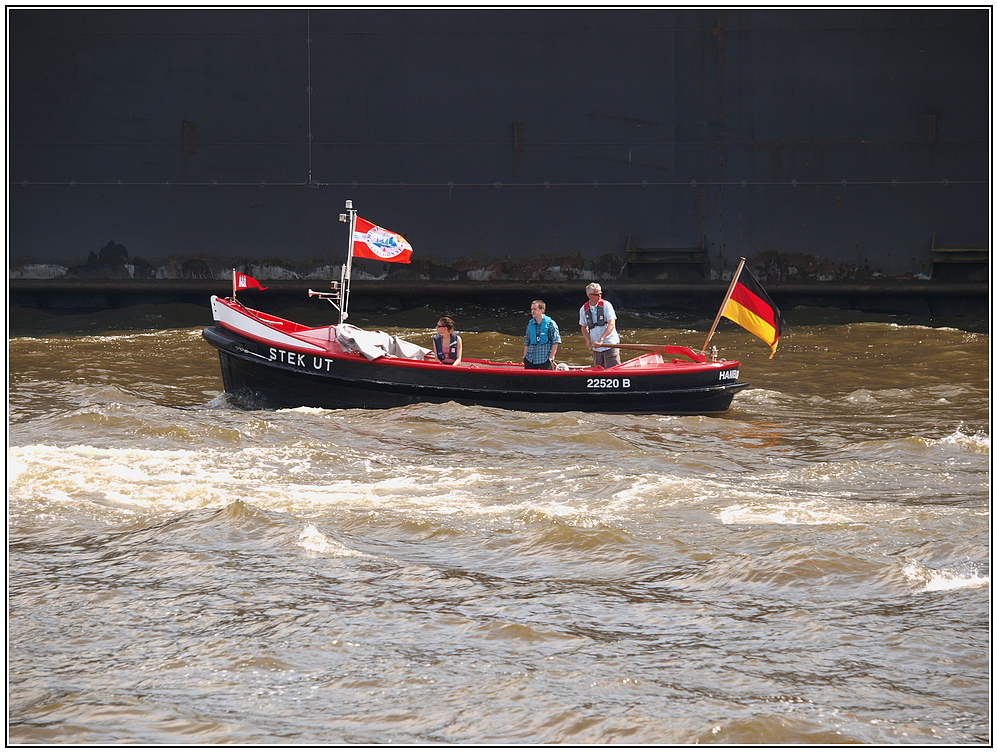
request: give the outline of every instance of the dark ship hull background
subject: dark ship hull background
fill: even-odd
[[[83,10],[9,9],[8,249],[12,276],[29,277],[46,265],[64,265],[66,277],[223,277],[231,265],[322,277],[343,257],[336,211],[350,197],[379,223],[405,236],[416,250],[412,267],[375,265],[370,273],[470,279],[553,274],[574,264],[588,273],[674,281],[718,280],[747,255],[773,280],[932,276],[957,268],[982,280],[990,231],[990,9],[973,10],[904,9],[360,10]],[[977,263],[945,268],[936,259]]]

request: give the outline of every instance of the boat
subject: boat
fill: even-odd
[[[225,391],[259,407],[389,408],[418,403],[454,403],[519,410],[551,412],[575,411],[628,413],[709,414],[728,409],[735,394],[749,385],[739,381],[739,362],[723,360],[715,361],[683,346],[661,346],[663,353],[645,353],[608,369],[593,367],[556,370],[525,369],[522,364],[466,358],[457,366],[441,364],[424,348],[381,332],[372,332],[344,324],[312,328],[243,306],[237,301],[212,296],[211,304],[216,325],[205,329],[203,336],[218,352]]]
[[[458,365],[441,364],[428,349],[380,331],[367,331],[347,323],[351,261],[354,254],[356,212],[348,200],[346,213],[339,218],[350,223],[350,244],[340,283],[332,282],[330,293],[308,290],[309,296],[326,299],[340,312],[339,323],[314,328],[245,306],[237,298],[237,290],[261,286],[254,279],[233,272],[232,298],[211,297],[214,325],[203,330],[203,338],[218,351],[225,392],[245,406],[264,408],[385,409],[420,403],[448,403],[537,412],[582,412],[702,415],[727,411],[735,394],[749,386],[740,380],[740,362],[716,358],[716,348],[709,354],[679,345],[619,344],[614,347],[642,353],[610,368],[561,364],[554,370],[526,369],[523,364],[464,357]]]

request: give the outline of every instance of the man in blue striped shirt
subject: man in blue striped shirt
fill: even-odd
[[[542,301],[536,300],[531,303],[530,309],[532,317],[528,322],[525,335],[523,361],[524,367],[528,369],[543,369],[550,370],[554,368],[553,362],[558,346],[561,342],[560,333],[557,323],[545,314],[546,304]]]

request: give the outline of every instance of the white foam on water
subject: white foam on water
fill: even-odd
[[[321,533],[311,522],[300,533],[298,539],[298,546],[308,551],[320,554],[342,557],[357,557],[368,558],[370,555],[345,546]]]
[[[968,567],[967,571],[959,571],[951,569],[935,569],[914,561],[905,562],[903,570],[906,578],[921,591],[925,592],[938,591],[946,591],[965,588],[975,588],[986,587],[990,585],[990,578],[980,575],[975,568]]]
[[[927,440],[930,446],[947,445],[953,445],[968,451],[984,454],[990,454],[990,436],[980,432],[973,434],[967,434],[959,429],[954,432],[944,437],[933,440]]]
[[[29,507],[35,506],[92,504],[135,509],[162,508],[178,510],[194,509],[206,506],[224,506],[229,498],[223,482],[228,479],[225,469],[203,462],[207,453],[201,451],[103,448],[81,445],[58,447],[46,445],[29,445],[8,448],[8,493],[11,504]]]
[[[849,517],[826,508],[817,507],[813,503],[777,501],[771,504],[737,505],[726,507],[718,513],[718,517],[723,524],[728,525],[738,524],[743,525],[763,525],[770,524],[811,526],[848,523],[853,522]]]
[[[856,504],[839,493],[821,493],[822,478],[807,477],[798,494],[780,494],[784,473],[775,478],[710,479],[658,473],[594,475],[586,466],[545,469],[489,466],[450,466],[420,458],[406,460],[384,436],[363,437],[360,447],[339,446],[323,436],[281,446],[269,442],[236,448],[199,446],[196,450],[35,445],[8,448],[8,495],[19,512],[46,506],[85,508],[87,504],[123,510],[186,510],[225,506],[235,496],[259,508],[309,515],[342,509],[390,510],[403,514],[456,517],[470,523],[479,518],[517,520],[526,513],[573,521],[582,527],[604,525],[655,509],[696,508],[728,525],[820,526],[865,523],[899,515],[894,505]],[[989,452],[989,437],[955,432],[934,442]],[[322,412],[315,409],[295,409],[300,412]]]
[[[225,506],[234,497],[260,508],[310,514],[358,507],[468,518],[483,516],[494,517],[498,509],[504,517],[514,517],[525,509],[542,508],[553,517],[586,513],[571,495],[540,500],[521,494],[516,483],[490,469],[451,468],[423,463],[402,463],[390,455],[329,446],[317,455],[295,447],[202,448],[194,450],[35,445],[8,448],[8,495],[13,509],[20,513],[63,508],[67,514],[85,512],[88,505],[137,511],[167,510],[180,511]]]
[[[304,407],[288,408],[281,408],[274,412],[279,413],[294,413],[304,415],[316,415],[320,416],[332,413],[333,411],[329,409],[310,407],[302,406]]]

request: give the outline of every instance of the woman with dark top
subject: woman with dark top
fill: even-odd
[[[454,321],[449,317],[441,317],[436,326],[436,332],[433,336],[433,352],[437,360],[442,364],[457,365],[461,364],[463,344],[461,337],[456,334]]]

